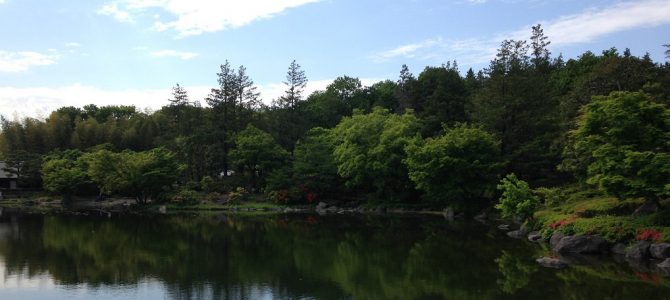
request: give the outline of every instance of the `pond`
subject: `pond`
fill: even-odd
[[[341,215],[324,216],[305,214],[248,216],[223,214],[91,217],[55,215],[26,215],[5,213],[0,218],[0,299],[480,299],[662,299],[670,296],[670,278],[643,272],[609,258],[592,265],[576,265],[560,270],[539,267],[534,259],[547,253],[541,246],[509,238],[493,226],[468,221],[448,222],[440,217],[396,215],[389,216]]]

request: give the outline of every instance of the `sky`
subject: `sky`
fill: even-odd
[[[426,66],[437,66],[456,59],[461,71],[485,69],[503,39],[528,39],[532,25],[541,24],[551,43],[549,49],[553,54],[573,58],[588,50],[598,53],[611,47],[630,48],[634,55],[644,55],[647,51],[656,62],[666,61],[663,44],[670,44],[670,0],[323,0],[248,0],[242,1],[216,0],[78,0],[58,1],[36,0],[0,0],[0,114],[10,119],[27,116],[45,119],[52,110],[62,106],[105,105],[134,105],[141,109],[155,110],[168,103],[172,87],[177,83],[186,88],[191,99],[202,101],[217,84],[216,75],[220,65],[227,60],[235,67],[243,65],[260,90],[265,103],[283,94],[285,74],[291,61],[295,60],[301,65],[309,80],[307,92],[325,88],[333,79],[343,75],[360,78],[364,86],[386,79],[396,80],[403,63],[416,75]]]

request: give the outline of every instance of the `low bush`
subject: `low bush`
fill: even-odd
[[[176,203],[184,205],[191,205],[196,204],[198,203],[200,199],[200,195],[198,192],[188,189],[184,189],[177,192],[177,193],[173,195],[171,200]]]

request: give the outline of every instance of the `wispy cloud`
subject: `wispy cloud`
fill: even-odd
[[[440,37],[433,39],[427,39],[423,41],[416,43],[412,43],[399,46],[395,48],[377,53],[371,56],[372,60],[376,62],[384,62],[397,57],[401,57],[412,58],[416,56],[420,52],[425,49],[427,49],[435,47],[440,48],[444,46],[444,41]]]
[[[44,66],[54,64],[58,58],[56,51],[52,51],[48,54],[37,52],[28,51],[16,52],[0,51],[0,72],[19,72],[26,71],[35,66]]]
[[[540,23],[544,29],[544,33],[550,38],[553,47],[581,43],[587,43],[609,34],[637,28],[651,27],[670,23],[670,1],[664,0],[638,0],[618,3],[609,7],[592,8],[579,13],[560,17],[552,20],[540,20],[534,23]],[[443,60],[457,59],[460,63],[473,64],[487,62],[495,55],[497,48],[504,39],[528,39],[530,35],[530,27],[535,24],[530,24],[519,29],[496,35],[461,40],[455,39],[433,38],[411,44],[402,45],[393,49],[381,51],[370,56],[373,62],[384,62],[394,58],[435,59]]]
[[[180,37],[198,35],[209,32],[215,32],[246,25],[254,21],[272,17],[288,9],[311,3],[318,2],[323,0],[257,0],[233,1],[185,0],[117,0],[104,5],[99,9],[98,13],[111,16],[120,22],[133,22],[138,15],[148,15],[149,10],[167,13],[172,16],[175,20],[167,21],[160,20],[160,15],[150,14],[152,19],[158,19],[154,23],[152,28],[159,31],[172,30],[176,31]]]
[[[560,45],[589,42],[603,36],[613,33],[641,27],[652,27],[670,23],[670,1],[664,0],[640,0],[620,3],[608,8],[602,9],[593,8],[578,14],[561,17],[555,20],[542,23],[546,33],[550,36],[553,44]]]
[[[186,52],[169,49],[164,49],[166,50],[161,50],[150,52],[149,54],[154,57],[176,57],[183,60],[189,60],[199,55],[197,54],[199,53],[190,52]]]
[[[69,42],[64,44],[66,45],[64,46],[71,48],[76,48],[81,47],[81,44],[76,42]]]

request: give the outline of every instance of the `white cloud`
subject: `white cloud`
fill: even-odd
[[[26,71],[32,67],[37,66],[44,66],[54,64],[58,58],[56,51],[50,51],[52,54],[47,54],[29,51],[13,52],[4,51],[0,50],[0,72],[19,72]]]
[[[161,50],[150,52],[150,55],[154,57],[175,57],[179,58],[183,60],[189,60],[197,56],[198,56],[198,54],[193,52],[184,52],[175,50],[167,49],[165,50]]]
[[[277,99],[283,95],[284,95],[286,89],[286,85],[282,83],[269,83],[267,84],[259,85],[258,88],[264,103],[268,105],[271,104],[272,100]],[[321,90],[325,90],[328,85],[332,83],[334,79],[326,79],[320,80],[308,81],[307,85],[303,94],[306,97],[312,93]],[[380,78],[359,78],[363,86],[369,86],[380,81],[385,80]]]
[[[0,115],[7,117],[30,117],[45,118],[54,110],[64,106],[82,107],[88,104],[94,104],[99,106],[110,105],[134,105],[140,109],[156,110],[167,104],[172,92],[171,87],[156,89],[143,89],[109,90],[78,84],[59,87],[29,87],[25,88],[7,87],[0,87]],[[265,104],[270,104],[272,100],[284,94],[285,88],[284,83],[272,83],[257,86]],[[212,86],[185,86],[191,101],[200,101],[202,105],[206,105],[204,99],[210,94]],[[317,90],[324,90],[333,80],[318,80],[309,82],[304,92],[306,96]],[[383,79],[369,78],[361,78],[362,85],[367,86]]]
[[[66,45],[64,46],[71,48],[76,48],[81,47],[81,44],[76,42],[69,42],[64,44]]]
[[[619,3],[607,8],[592,8],[577,14],[563,16],[553,20],[536,22],[520,29],[488,37],[474,38],[461,40],[434,38],[411,44],[404,45],[372,55],[371,59],[375,62],[384,62],[397,57],[407,58],[448,60],[457,59],[460,63],[471,64],[488,62],[494,56],[499,45],[505,39],[529,39],[532,26],[540,22],[553,47],[581,43],[587,43],[612,33],[638,28],[651,27],[670,23],[670,1],[664,0],[640,0]]]
[[[412,58],[416,56],[418,52],[424,49],[442,45],[444,43],[440,37],[435,39],[429,39],[416,43],[402,45],[390,50],[383,51],[372,56],[373,61],[378,62],[384,62],[397,57],[405,57]]]
[[[105,105],[134,105],[141,109],[147,108],[155,110],[167,104],[172,92],[170,87],[162,89],[144,89],[110,90],[77,84],[68,86],[51,88],[52,87],[30,87],[26,88],[0,87],[0,114],[9,117],[16,115],[20,116],[47,117],[51,111],[64,106],[72,106],[81,107],[88,104]],[[191,87],[186,88],[192,100],[202,100],[210,92],[210,87],[201,86]]]
[[[196,35],[209,32],[215,32],[243,26],[260,19],[270,18],[288,9],[311,3],[318,2],[323,0],[258,0],[234,1],[186,0],[118,0],[106,4],[97,11],[101,14],[112,16],[120,22],[132,22],[136,16],[145,15],[150,19],[157,19],[152,28],[159,31],[174,30],[182,37]],[[174,19],[169,21],[160,21],[160,15],[156,14],[156,10],[167,13]],[[147,10],[154,10],[150,15]]]
[[[613,33],[641,27],[652,27],[670,23],[670,1],[664,0],[640,0],[621,3],[609,8],[599,10],[595,9],[591,9],[581,13],[562,17],[552,21],[546,22],[542,22],[545,32],[550,38],[553,44],[560,45],[589,42],[603,36]]]
[[[111,16],[118,21],[123,23],[134,22],[130,12],[119,8],[118,3],[108,3],[97,10],[97,13],[103,15]]]

